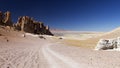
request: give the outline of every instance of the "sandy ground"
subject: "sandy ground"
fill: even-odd
[[[57,31],[59,32],[56,31],[52,32],[56,35],[54,36],[57,36],[61,37],[65,39],[78,40],[86,40],[87,39],[99,37],[103,35],[105,33],[101,32],[87,32],[73,31]]]
[[[62,37],[65,39],[80,40],[84,40],[97,37],[100,36],[102,36],[102,34],[66,34]]]
[[[21,34],[14,36],[0,36],[0,68],[119,68],[120,66],[120,55],[119,51],[98,51],[92,50],[94,49],[80,47],[70,46],[66,44],[63,44],[64,39],[58,39],[59,37],[44,36],[45,38],[46,39],[40,38],[36,35],[27,34],[26,37],[22,37],[24,36]]]
[[[42,40],[38,38],[39,39],[32,38],[32,39],[28,37],[29,38],[24,39],[24,38],[19,40],[18,38],[17,41],[13,39],[8,39],[11,41],[7,42],[6,41],[0,42],[1,43],[0,46],[0,68],[48,68],[47,61],[46,62],[42,52],[41,51],[42,46],[43,46],[44,44],[45,46],[47,41]],[[40,44],[39,42],[40,40]]]
[[[87,49],[77,47],[71,46],[67,47],[69,46],[60,45],[62,46],[55,45],[57,46],[53,46],[51,47],[52,49],[53,50],[57,53],[61,54],[59,55],[64,55],[64,56],[69,58],[73,61],[75,62],[73,64],[76,66],[72,67],[71,65],[71,68],[119,68],[120,66],[120,60],[119,62],[120,58],[119,58],[120,56],[119,51],[98,51]]]

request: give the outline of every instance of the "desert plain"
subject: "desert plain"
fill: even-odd
[[[12,30],[8,31],[2,28],[0,30],[0,68],[119,68],[120,66],[120,55],[119,51],[112,51],[102,50],[98,51],[94,50],[95,47],[100,38],[111,38],[118,37],[119,35],[119,28],[109,32],[76,32],[70,31],[72,32],[64,31],[62,32],[58,31],[54,31],[52,32],[56,35],[52,36],[46,35],[39,35],[21,32],[22,31],[16,31]],[[59,33],[60,35],[57,34]]]

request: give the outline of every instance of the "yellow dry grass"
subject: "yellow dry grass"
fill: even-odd
[[[90,48],[91,49],[95,48],[95,47],[97,44],[98,40],[96,39],[89,40],[91,39],[85,40],[76,40],[66,39],[62,42],[64,42],[64,44],[75,46],[81,47],[84,48]]]
[[[77,46],[85,48],[92,48],[92,49],[96,46],[98,41],[100,40],[98,39],[108,39],[120,37],[120,28],[118,28],[110,32],[108,32],[99,37],[89,39],[85,40],[77,40],[69,39],[65,39],[63,42],[68,45]]]

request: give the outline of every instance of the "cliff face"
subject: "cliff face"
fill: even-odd
[[[42,22],[38,22],[34,20],[33,19],[33,18],[26,16],[22,16],[24,17],[20,17],[19,16],[18,21],[15,25],[15,27],[17,30],[24,31],[29,33],[40,34],[53,35],[50,31],[48,26],[45,26]]]
[[[4,13],[3,14],[0,10],[0,25],[8,26],[12,26],[13,24],[11,18],[11,13],[8,11]]]
[[[0,10],[0,25],[5,26],[5,27],[8,26],[13,27],[15,30],[22,31],[30,33],[39,34],[52,35],[53,35],[50,31],[48,26],[45,26],[44,23],[33,20],[33,18],[27,16],[23,16],[19,17],[17,23],[15,24],[12,23],[11,15],[12,14],[8,11],[4,13],[3,14]]]
[[[4,24],[3,23],[3,15],[1,11],[0,12],[0,25]]]

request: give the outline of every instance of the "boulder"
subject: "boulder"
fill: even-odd
[[[97,50],[104,50],[117,48],[117,40],[115,39],[100,39],[96,47],[94,48]]]
[[[117,40],[117,48],[120,48],[120,37],[118,37]]]

